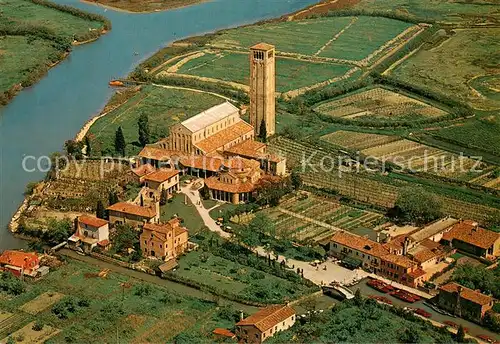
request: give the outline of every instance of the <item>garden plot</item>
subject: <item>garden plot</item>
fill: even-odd
[[[34,299],[26,303],[19,309],[30,314],[35,315],[45,310],[53,305],[63,298],[65,294],[54,292],[49,291],[40,295]]]
[[[360,133],[344,131],[338,131],[321,137],[323,140],[348,149],[356,150],[368,157],[373,157],[381,161],[385,161],[393,163],[405,169],[434,174],[457,179],[470,179],[480,176],[489,165],[475,160],[416,142],[394,136]]]
[[[380,214],[358,209],[343,205],[333,200],[319,197],[308,193],[286,199],[277,207],[264,210],[268,217],[275,223],[277,234],[283,237],[288,237],[293,238],[298,241],[320,241],[331,235],[337,230],[341,229],[346,230],[352,230],[360,228],[369,229],[374,228],[379,221],[384,217]]]
[[[44,325],[42,329],[38,331],[34,329],[35,322],[31,322],[24,327],[9,336],[14,339],[15,343],[26,344],[40,344],[44,343],[52,337],[58,334],[61,331],[48,325]],[[1,339],[0,343],[3,344],[9,343],[8,337],[4,339],[2,341]]]
[[[319,105],[315,110],[321,113],[329,116],[359,121],[368,120],[379,120],[384,121],[399,120],[403,119],[408,120],[414,120],[444,116],[447,112],[417,99],[380,87],[370,89],[345,96]]]

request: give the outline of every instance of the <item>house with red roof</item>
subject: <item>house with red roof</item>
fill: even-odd
[[[108,207],[109,221],[112,225],[121,224],[128,224],[135,227],[142,227],[146,223],[159,223],[160,211],[159,202],[156,202],[148,206],[143,206],[128,202],[118,202]]]
[[[455,315],[476,321],[480,321],[488,310],[492,309],[494,302],[493,298],[478,291],[467,288],[456,283],[449,283],[439,288],[439,293],[437,300],[439,306]]]
[[[27,252],[12,250],[5,250],[0,256],[0,270],[4,271],[8,271],[17,276],[26,276],[35,277],[40,267],[39,262],[40,264],[39,258],[37,254],[33,252]]]
[[[458,250],[466,252],[486,259],[500,256],[500,234],[480,227],[477,223],[471,220],[462,220],[451,227],[448,231],[444,233],[441,242],[445,245],[449,246]]]
[[[104,249],[108,248],[110,243],[109,238],[109,225],[108,221],[93,216],[85,215],[80,215],[76,221],[76,231],[68,240],[71,247],[81,247],[84,252],[91,252],[93,248],[98,246]]]
[[[246,343],[260,343],[273,336],[277,332],[286,330],[293,326],[296,320],[295,310],[287,305],[273,305],[262,309],[250,316],[240,321],[236,324],[236,336],[242,341]]]
[[[188,230],[180,224],[180,218],[173,218],[166,223],[158,224],[148,223],[144,224],[142,232],[140,236],[140,247],[145,256],[160,258],[166,261],[175,258],[183,253],[187,249],[188,243]]]

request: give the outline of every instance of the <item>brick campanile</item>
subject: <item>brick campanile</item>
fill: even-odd
[[[264,43],[260,43],[250,48],[250,121],[255,130],[256,136],[260,136],[261,122],[265,120],[267,137],[275,133],[275,46]]]

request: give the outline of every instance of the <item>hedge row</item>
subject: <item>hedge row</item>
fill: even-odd
[[[357,16],[384,17],[387,18],[416,24],[421,23],[434,23],[435,21],[429,17],[418,17],[414,15],[400,13],[396,13],[390,10],[384,11],[376,10],[354,9],[344,9],[342,10],[330,11],[324,14],[313,14],[307,18],[326,17],[334,17]]]

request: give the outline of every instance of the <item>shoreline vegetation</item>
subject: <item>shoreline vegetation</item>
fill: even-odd
[[[110,21],[104,16],[83,11],[69,6],[57,4],[46,0],[26,0],[22,3],[10,2],[6,4],[0,23],[0,49],[6,57],[0,69],[5,78],[0,85],[0,106],[6,105],[23,89],[33,85],[46,75],[49,70],[64,60],[71,52],[73,46],[91,43],[111,30],[112,26]],[[35,61],[24,61],[23,56],[36,55]]]
[[[141,14],[159,12],[182,8],[203,3],[210,0],[134,0],[80,0],[80,2],[101,7],[115,11],[133,14]]]

